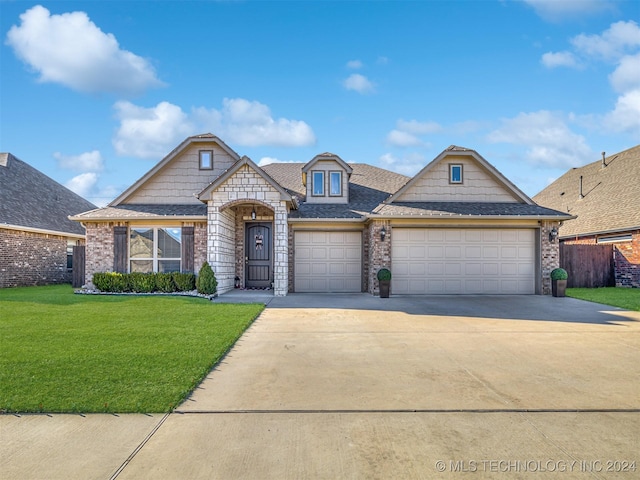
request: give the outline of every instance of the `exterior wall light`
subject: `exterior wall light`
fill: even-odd
[[[552,244],[555,241],[558,236],[558,231],[556,227],[554,227],[550,230],[549,235],[549,240]]]
[[[256,219],[256,214],[255,207],[253,207],[252,210],[251,215],[251,219],[254,220]]]
[[[382,242],[384,242],[387,232],[386,233],[386,228],[383,226],[380,232],[380,237]]]

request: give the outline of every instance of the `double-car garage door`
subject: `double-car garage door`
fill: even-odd
[[[454,229],[394,228],[392,232],[392,293],[401,294],[535,294],[535,229]]]
[[[535,294],[536,254],[535,229],[435,228],[403,228],[393,227],[391,235],[392,294]],[[296,292],[360,292],[362,288],[362,233],[354,231],[296,231],[295,236],[294,288]]]
[[[295,246],[295,283],[294,287],[296,292],[362,292],[362,233],[353,231],[297,231],[294,238]]]

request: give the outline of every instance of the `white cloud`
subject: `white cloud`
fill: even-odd
[[[581,68],[581,64],[573,53],[565,51],[561,52],[548,52],[542,55],[541,63],[548,68],[564,67],[575,68]]]
[[[92,190],[96,184],[98,179],[98,174],[93,172],[89,172],[87,173],[83,173],[71,179],[64,185],[70,190],[81,196],[86,198]]]
[[[618,97],[614,110],[605,115],[603,122],[607,129],[618,132],[626,132],[636,136],[636,138],[640,137],[640,88],[630,91]]]
[[[276,146],[287,147],[306,146],[314,144],[316,139],[311,127],[303,121],[282,118],[274,119],[268,106],[255,101],[224,98],[221,110],[202,107],[194,108],[189,115],[178,106],[165,101],[151,108],[140,107],[126,101],[116,102],[115,107],[120,124],[113,140],[113,144],[118,154],[143,158],[160,158],[167,154],[174,146],[188,136],[205,131],[212,132],[231,143],[243,146]]]
[[[610,82],[616,92],[623,93],[640,88],[640,53],[635,54],[622,57],[618,66],[609,77]]]
[[[101,154],[98,150],[92,150],[94,151],[87,152],[77,155],[64,155],[59,152],[55,152],[53,156],[58,162],[60,168],[84,172],[98,172],[103,170],[103,160]]]
[[[555,22],[567,19],[572,19],[579,17],[596,14],[605,11],[614,9],[614,3],[609,0],[522,0],[533,8],[539,16],[546,20]]]
[[[590,57],[599,58],[606,60],[615,60],[619,58],[629,51],[637,49],[640,45],[640,28],[636,22],[632,21],[620,21],[613,24],[600,35],[593,35],[581,34],[571,39],[572,46],[582,54]]]
[[[409,176],[413,176],[426,165],[426,159],[422,154],[416,153],[410,153],[402,157],[397,157],[390,153],[386,153],[379,157],[379,164],[386,169],[400,173]]]
[[[376,61],[377,64],[380,65],[386,65],[390,62],[389,61],[388,57],[384,56],[379,56]]]
[[[39,81],[58,83],[82,92],[107,92],[121,94],[138,94],[151,87],[157,87],[164,84],[157,78],[152,66],[147,60],[121,48],[113,34],[105,34],[89,18],[86,13],[80,11],[58,15],[51,15],[48,9],[38,5],[20,15],[21,25],[11,27],[7,35],[6,43],[11,46],[18,57],[39,73]]]
[[[137,106],[127,101],[118,101],[114,106],[120,125],[112,142],[117,154],[142,158],[162,158],[181,140],[194,133],[195,129],[181,108],[168,102],[161,102],[156,107],[146,108]]]
[[[443,130],[442,129],[441,125],[436,122],[430,121],[425,122],[421,122],[414,120],[406,121],[400,118],[397,122],[397,127],[399,130],[417,135],[421,135],[437,133]]]
[[[410,133],[399,130],[394,129],[388,134],[386,139],[387,143],[393,146],[400,147],[404,147],[421,146],[423,143],[419,138],[414,135]]]
[[[352,60],[347,62],[346,67],[350,69],[359,69],[363,67],[363,63],[359,60]]]
[[[488,135],[488,141],[496,143],[508,143],[527,147],[526,157],[530,163],[560,168],[566,168],[579,166],[592,157],[592,153],[584,137],[571,131],[560,115],[545,110],[531,113],[521,113],[516,117],[508,119],[503,119],[501,127]]]
[[[351,74],[348,78],[344,80],[343,85],[347,90],[353,90],[361,94],[371,93],[375,91],[375,88],[372,82],[371,82],[364,76],[360,74]]]

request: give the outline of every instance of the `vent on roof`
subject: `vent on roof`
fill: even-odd
[[[603,150],[602,155],[602,168],[605,168],[607,166],[605,157],[605,153]]]
[[[579,198],[582,199],[584,198],[583,191],[583,177],[582,174],[579,178]]]

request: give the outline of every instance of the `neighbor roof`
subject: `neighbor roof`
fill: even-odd
[[[640,144],[622,152],[605,157],[604,162],[599,160],[579,168],[571,169],[539,193],[533,198],[538,204],[575,215],[576,219],[564,223],[559,230],[561,238],[603,233],[612,233],[640,228]],[[580,177],[582,177],[582,190],[583,198],[580,198]]]
[[[23,227],[27,229],[42,230],[77,236],[85,236],[85,230],[79,223],[69,220],[68,216],[96,208],[96,206],[73,192],[41,172],[9,153],[0,153],[0,226]]]

